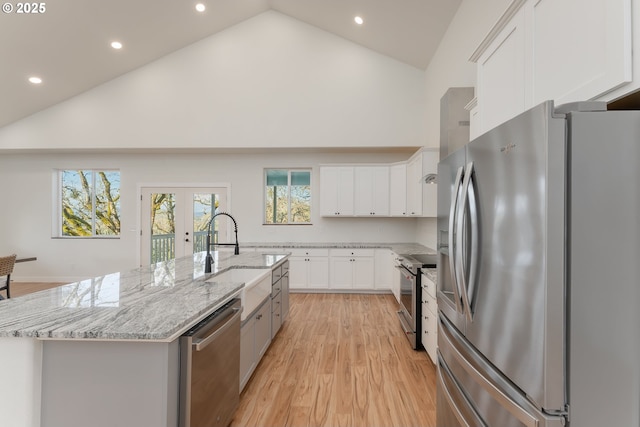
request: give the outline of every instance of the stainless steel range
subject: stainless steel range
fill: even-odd
[[[413,349],[420,349],[422,345],[420,338],[421,334],[421,277],[423,268],[436,268],[437,254],[407,254],[401,256],[399,265],[397,267],[401,276],[400,283],[400,309],[397,313],[399,317],[401,325]]]

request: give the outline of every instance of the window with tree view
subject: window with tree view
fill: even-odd
[[[307,224],[311,223],[311,170],[266,169],[265,172],[265,224]]]
[[[120,235],[120,172],[112,170],[60,170],[59,176],[61,201],[60,199],[61,225],[60,236],[90,237],[111,237]]]

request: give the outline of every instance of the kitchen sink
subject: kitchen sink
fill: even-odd
[[[206,280],[207,283],[226,282],[237,282],[245,284],[241,292],[241,297],[243,309],[241,320],[243,320],[253,312],[264,300],[271,295],[271,269],[241,268],[223,271]]]

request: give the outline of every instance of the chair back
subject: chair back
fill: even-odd
[[[13,254],[8,256],[2,257],[0,257],[0,277],[10,275],[13,271],[13,270],[15,263],[16,258],[17,254]]]

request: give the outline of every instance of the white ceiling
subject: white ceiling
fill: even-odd
[[[71,97],[199,40],[268,10],[275,10],[421,69],[426,68],[462,0],[200,0],[208,7],[204,13],[195,12],[196,0],[52,0],[44,3],[45,12],[37,14],[17,14],[15,8],[18,2],[12,2],[13,13],[0,13],[0,127],[20,119]],[[109,45],[114,39],[124,43],[124,48],[116,52]],[[41,76],[43,83],[36,86],[26,80],[33,75]],[[354,15],[361,15],[365,21],[361,27],[353,23]]]

